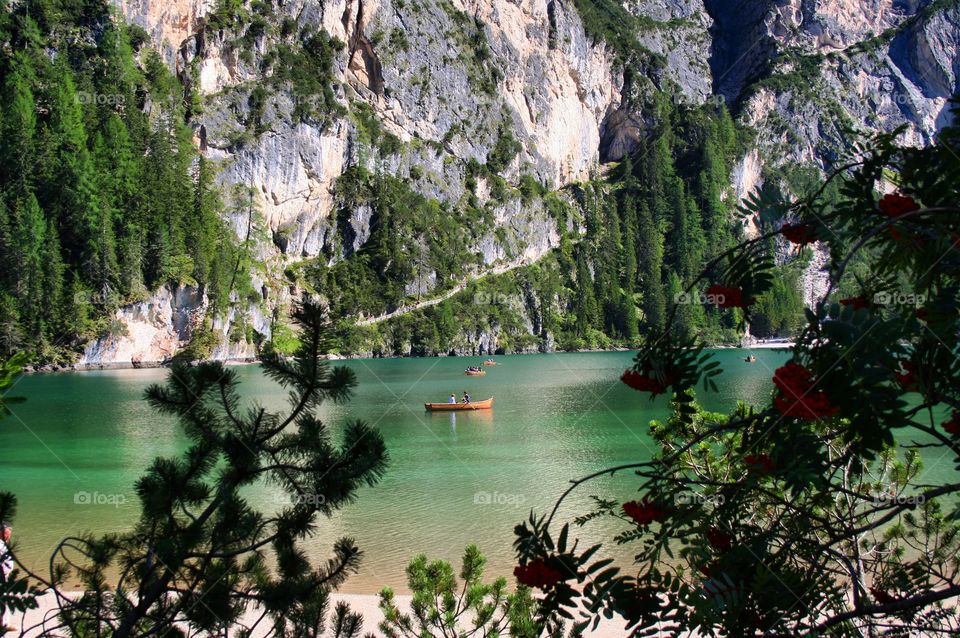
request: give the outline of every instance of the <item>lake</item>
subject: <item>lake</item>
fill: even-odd
[[[336,434],[347,419],[361,419],[381,430],[392,458],[385,479],[375,487],[361,489],[357,502],[322,522],[309,548],[315,560],[326,559],[336,536],[353,536],[364,553],[360,574],[349,579],[341,591],[373,594],[386,584],[406,592],[404,567],[417,552],[453,561],[457,569],[464,546],[475,542],[489,559],[487,574],[510,575],[513,567],[513,526],[527,518],[531,508],[542,514],[549,511],[570,480],[612,466],[651,458],[648,421],[669,416],[666,397],[653,401],[619,383],[620,372],[631,363],[632,352],[501,356],[485,377],[464,377],[463,367],[481,362],[479,358],[378,359],[341,362],[355,371],[360,383],[350,404],[323,406],[319,414]],[[155,415],[141,398],[145,387],[166,377],[164,368],[34,375],[23,376],[10,394],[27,398],[0,425],[0,489],[15,492],[20,505],[14,528],[18,556],[44,573],[50,552],[65,534],[116,532],[132,525],[140,511],[132,486],[154,457],[178,454],[186,443],[174,420]],[[786,351],[756,350],[757,363],[745,363],[743,350],[714,351],[724,369],[715,394],[700,393],[700,401],[711,410],[729,410],[738,399],[762,403],[771,392],[773,370],[788,358]],[[627,500],[635,498],[636,483],[630,474],[596,481],[580,488],[561,511],[563,521],[588,509],[591,495]],[[285,393],[254,366],[239,366],[243,395],[278,410],[285,405]],[[492,412],[448,414],[424,412],[424,401],[444,402],[452,391],[460,396],[467,389],[475,399],[496,398]],[[623,526],[612,520],[593,523],[575,532],[585,544],[608,538]],[[278,495],[263,487],[249,491],[251,501],[267,511],[278,506]]]

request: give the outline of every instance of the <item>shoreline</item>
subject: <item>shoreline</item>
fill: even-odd
[[[35,367],[29,364],[23,368],[23,374],[46,374],[80,372],[170,368],[173,362],[169,360],[164,361],[129,362],[121,361],[90,364],[47,365]],[[372,360],[386,359],[479,358],[522,356],[541,354],[596,353],[631,352],[635,349],[618,347],[606,349],[555,350],[544,352],[539,351],[496,354],[461,355],[439,354],[427,357],[394,355],[384,356],[345,355],[333,354],[326,356],[331,361]],[[728,344],[710,345],[706,349],[717,350],[789,350],[795,346],[795,341],[767,341],[746,345],[734,345]],[[260,358],[231,358],[229,359],[209,359],[190,362],[190,365],[216,361],[228,366],[255,365],[260,362]]]
[[[37,598],[38,607],[22,613],[8,613],[4,620],[15,627],[17,631],[7,634],[12,637],[37,638],[43,635],[42,626],[37,626],[45,620],[50,627],[56,626],[56,612],[57,608],[55,595],[49,592]],[[350,607],[351,612],[360,613],[363,617],[363,633],[382,636],[378,626],[384,617],[379,607],[379,594],[355,594],[331,592],[329,602],[330,614],[339,602],[346,602]],[[617,638],[625,635],[623,620],[616,616],[612,619],[603,618],[597,629],[584,631],[584,635],[593,638]],[[397,594],[394,599],[400,611],[413,615],[410,609],[412,596],[407,594]],[[248,626],[252,626],[260,615],[256,608],[248,608],[243,615],[240,622]],[[261,622],[259,628],[251,634],[249,638],[259,638],[269,633],[269,625]],[[63,592],[68,597],[79,596],[82,592]]]

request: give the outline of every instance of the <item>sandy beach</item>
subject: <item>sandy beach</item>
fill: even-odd
[[[17,632],[5,635],[9,637],[20,636],[24,638],[34,638],[43,634],[44,628],[43,624],[46,620],[47,636],[61,636],[67,638],[67,633],[64,629],[49,631],[56,626],[56,600],[54,594],[48,594],[39,598],[39,607],[24,614],[7,615],[6,622],[16,628]],[[363,635],[369,632],[378,636],[382,635],[377,627],[384,618],[378,606],[378,596],[366,594],[332,594],[331,611],[340,600],[346,602],[352,611],[361,613],[363,617]],[[614,638],[626,635],[621,622],[604,621],[597,630],[584,634],[593,638]],[[260,615],[252,608],[244,616],[243,623],[248,626],[253,626]],[[262,623],[251,633],[250,638],[261,638],[267,635],[268,628]],[[397,595],[395,599],[400,607],[409,611],[410,595]]]

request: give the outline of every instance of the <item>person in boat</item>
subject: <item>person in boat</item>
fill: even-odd
[[[467,404],[471,402],[471,400],[470,396],[467,391],[464,391],[463,396],[462,403]]]
[[[12,533],[12,526],[6,521],[0,521],[0,580],[5,581],[11,574],[14,568],[14,564],[13,557],[8,548]],[[6,621],[7,617],[4,612],[4,608],[0,607],[0,634],[11,633],[19,631],[12,624],[8,625]]]
[[[448,401],[449,404],[454,404],[458,402],[454,393],[451,393],[451,394]]]

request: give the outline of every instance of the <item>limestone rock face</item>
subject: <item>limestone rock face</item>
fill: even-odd
[[[881,0],[855,0],[727,2],[707,0],[707,7],[714,19],[711,64],[716,91],[743,104],[742,119],[758,129],[758,145],[766,151],[767,162],[813,163],[822,167],[850,144],[843,127],[865,130],[891,130],[905,124],[904,142],[923,146],[932,142],[937,130],[949,122],[948,98],[960,89],[960,8],[954,3],[932,3],[928,1],[885,2]]]
[[[188,344],[204,321],[208,307],[206,295],[196,285],[163,286],[146,300],[119,308],[113,317],[114,323],[123,328],[105,337],[90,342],[75,367],[79,369],[106,367],[152,367],[167,363]],[[236,309],[231,309],[226,318],[214,322],[212,329],[216,344],[208,357],[213,360],[252,360],[256,355],[253,345],[243,339],[230,339],[229,332],[231,325],[236,319]]]
[[[207,300],[196,287],[180,286],[174,289],[162,287],[148,300],[127,306],[117,311],[113,320],[124,326],[123,332],[89,343],[76,367],[84,368],[111,365],[147,366],[160,364],[170,359],[188,342],[195,326],[202,320]]]
[[[260,214],[256,254],[266,267],[253,284],[269,292],[266,305],[246,312],[259,334],[269,333],[271,310],[295,297],[298,291],[268,285],[291,263],[320,256],[330,264],[359,249],[370,233],[370,209],[340,210],[336,180],[353,165],[400,177],[426,197],[454,204],[466,195],[466,166],[469,161],[484,163],[503,137],[513,137],[521,150],[499,173],[512,185],[526,174],[553,189],[596,175],[600,164],[618,160],[635,149],[652,123],[644,97],[662,91],[681,105],[724,101],[742,123],[755,128],[757,142],[730,176],[734,196],[741,197],[763,182],[765,165],[810,164],[823,169],[850,143],[844,127],[890,130],[905,123],[905,141],[928,145],[948,119],[947,98],[960,89],[960,8],[918,0],[625,0],[623,6],[638,18],[637,41],[663,63],[630,82],[613,50],[588,34],[572,0],[292,0],[273,4],[271,20],[324,31],[344,44],[333,62],[333,93],[346,114],[322,123],[298,118],[296,95],[272,88],[261,115],[266,125],[257,134],[250,134],[251,92],[265,81],[259,70],[271,47],[262,37],[239,47],[236,35],[206,28],[216,0],[116,0],[123,17],[143,27],[187,88],[203,96],[203,111],[193,119],[199,149],[218,164],[225,193],[239,184],[252,190]],[[148,302],[122,309],[117,317],[129,333],[91,343],[82,359],[86,364],[165,360],[185,343],[185,316],[201,311],[205,301],[162,289]],[[494,228],[470,248],[482,257],[478,274],[534,261],[558,244],[556,227],[542,202],[496,204]],[[362,104],[402,144],[402,151],[385,151],[369,143],[357,115]],[[239,237],[245,237],[248,219],[241,209],[229,218]],[[227,342],[215,351],[219,358],[248,353]],[[437,284],[429,274],[413,284],[420,293]],[[349,241],[341,242],[336,219],[347,219]],[[488,186],[480,183],[475,195],[485,203]]]

